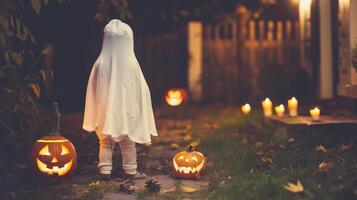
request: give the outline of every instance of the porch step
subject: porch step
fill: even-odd
[[[324,116],[320,116],[320,120],[316,121],[312,120],[311,117],[307,116],[299,116],[295,117],[285,116],[281,117],[273,116],[268,118],[268,119],[287,125],[292,125],[292,126],[296,125],[317,126],[328,125],[349,124],[353,124],[357,125],[357,117],[334,116],[326,115],[322,115]]]

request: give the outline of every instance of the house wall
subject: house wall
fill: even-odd
[[[320,48],[320,52],[319,65],[320,63],[319,72],[319,83],[318,81],[319,91],[318,89],[320,99],[331,99],[334,97],[333,86],[334,82],[333,81],[333,70],[332,47],[332,21],[331,17],[332,15],[331,0],[319,0],[319,17],[320,23],[319,21],[320,43],[319,41]]]
[[[357,99],[357,75],[356,71],[352,66],[350,61],[350,57],[352,48],[356,45],[357,41],[357,0],[339,0],[339,9],[338,18],[340,26],[339,27],[339,33],[338,37],[339,45],[339,61],[340,59],[339,68],[339,73],[338,94],[342,96],[348,97],[353,99]]]

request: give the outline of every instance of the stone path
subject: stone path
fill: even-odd
[[[103,200],[124,200],[147,199],[170,199],[169,197],[178,193],[184,193],[189,194],[200,190],[207,189],[208,183],[204,181],[179,180],[170,176],[171,168],[171,162],[172,158],[176,152],[184,150],[187,145],[191,143],[193,139],[191,133],[192,125],[192,121],[187,119],[163,119],[157,118],[156,120],[159,137],[154,137],[152,146],[137,145],[139,169],[154,178],[157,178],[161,188],[160,193],[153,195],[148,193],[145,187],[146,180],[136,180],[132,183],[135,190],[131,195],[125,192],[121,192],[119,188],[122,183],[114,179],[106,182],[96,181],[92,175],[96,173],[97,157],[97,146],[97,141],[94,135],[89,136],[83,133],[82,138],[78,139],[80,159],[82,163],[80,163],[77,169],[77,174],[73,179],[74,185],[73,193],[77,194],[79,199],[87,198],[86,195],[90,195],[91,191],[103,190]],[[64,120],[66,125],[62,130],[64,135],[76,134],[83,131],[79,129],[82,115],[76,113],[71,114],[67,114]],[[118,150],[114,154],[114,166],[120,166],[120,155]],[[82,184],[88,182],[92,182],[89,184]],[[76,143],[75,137],[73,142]],[[120,174],[121,172],[116,172]]]

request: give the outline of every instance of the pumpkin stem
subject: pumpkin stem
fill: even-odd
[[[53,130],[51,135],[61,135],[60,132],[60,122],[61,116],[58,105],[58,102],[54,102],[53,105],[53,106],[55,113],[56,119],[55,128]]]
[[[194,151],[194,147],[191,143],[190,146],[189,144],[186,151],[189,152],[193,152]]]

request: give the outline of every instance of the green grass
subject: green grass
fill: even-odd
[[[212,181],[211,189],[202,193],[202,198],[217,199],[312,199],[355,199],[357,187],[357,162],[354,148],[346,151],[338,149],[336,140],[330,141],[326,138],[322,138],[321,141],[328,141],[330,145],[335,142],[335,146],[327,152],[317,152],[311,144],[304,145],[298,137],[294,138],[297,142],[288,142],[291,136],[289,130],[264,121],[260,112],[247,116],[243,116],[234,108],[226,108],[217,113],[212,121],[219,124],[219,128],[212,130],[205,130],[201,128],[208,116],[204,114],[203,120],[198,119],[192,134],[203,139],[199,150],[205,153],[211,163],[204,179]],[[301,180],[305,190],[300,193],[292,193],[284,189],[283,185],[287,182],[295,182]],[[323,161],[333,162],[333,168],[325,172],[317,172],[318,166]],[[264,162],[261,158],[271,158],[274,163]],[[310,132],[309,128],[300,128],[298,132]],[[322,128],[318,130],[313,132],[329,131]],[[263,146],[255,146],[257,142]]]
[[[238,200],[251,199],[255,200],[282,199],[357,199],[357,151],[353,143],[352,148],[344,151],[338,148],[339,141],[351,142],[353,138],[347,134],[351,132],[353,137],[356,132],[352,127],[338,126],[314,128],[303,127],[287,128],[265,120],[259,110],[247,116],[241,115],[238,107],[218,105],[219,106],[187,106],[175,108],[160,107],[160,118],[183,119],[193,119],[192,134],[193,138],[201,141],[197,149],[206,155],[208,159],[208,168],[202,180],[210,183],[208,189],[192,193],[184,193],[178,189],[174,192],[157,195],[151,195],[144,191],[139,191],[135,194],[141,199],[191,199]],[[35,175],[28,166],[25,170],[15,158],[4,165],[14,166],[12,170],[3,175],[0,181],[4,181],[0,197],[14,197],[20,199],[99,199],[107,192],[118,191],[118,183],[114,180],[93,186],[89,186],[95,179],[96,167],[93,162],[86,163],[86,161],[96,161],[88,153],[83,145],[79,145],[80,162],[75,177],[53,181]],[[304,191],[300,193],[292,193],[284,189],[283,185],[289,182],[295,182],[299,179],[304,187]],[[318,172],[318,165],[324,161],[332,162],[334,167],[325,172]],[[327,152],[317,152],[314,146],[318,144],[322,144],[327,148]],[[88,140],[80,139],[81,143],[94,142]],[[290,142],[293,137],[295,142]]]

